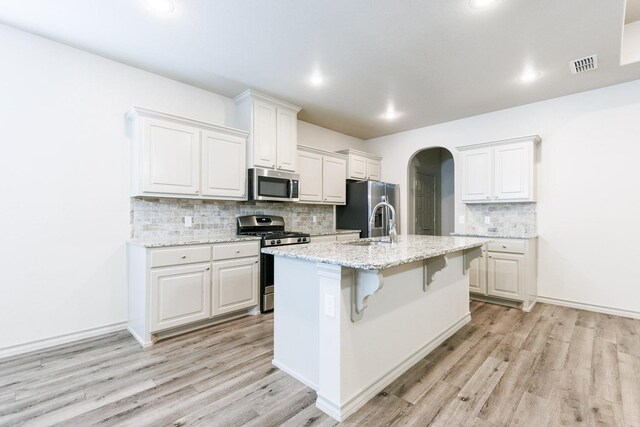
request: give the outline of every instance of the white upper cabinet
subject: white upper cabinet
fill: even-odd
[[[216,199],[246,199],[246,132],[149,110],[134,106],[126,115],[129,122],[129,132],[132,138],[132,173],[131,196],[178,197]]]
[[[246,195],[246,140],[242,137],[211,131],[202,131],[202,153],[201,157],[202,181],[202,195],[205,196],[244,199]]]
[[[346,150],[337,151],[339,153],[347,155],[347,175],[348,179],[359,180],[381,180],[381,164],[382,158],[376,155],[359,151],[357,150],[348,149]]]
[[[254,100],[254,115],[252,132],[253,152],[253,165],[268,168],[276,168],[277,117],[277,111],[276,106],[270,103]]]
[[[488,148],[477,149],[462,153],[463,162],[463,201],[483,201],[492,199],[492,149]]]
[[[301,202],[322,202],[322,198],[323,180],[321,179],[323,171],[323,156],[314,151],[308,151],[301,148],[298,151],[298,160],[300,181],[299,184],[300,189],[299,194]]]
[[[188,195],[197,195],[199,191],[199,178],[200,174],[199,155],[200,132],[197,128],[150,118],[143,118],[141,124],[143,152],[142,187],[143,192]]]
[[[346,182],[347,156],[305,146],[298,146],[298,160],[300,180],[300,201],[306,203],[339,204],[346,204]]]
[[[525,202],[536,202],[536,178],[535,151],[540,139],[537,135],[514,139],[470,146],[458,147],[462,160],[462,202],[469,203]]]
[[[296,106],[252,90],[247,90],[234,99],[237,105],[236,118],[238,127],[249,130],[250,134],[247,152],[247,163],[249,168],[260,167],[295,172],[297,171],[297,114],[301,108]]]
[[[346,204],[346,159],[337,157],[328,156],[324,156],[323,159],[322,185],[323,189],[323,201],[327,203],[336,204]]]

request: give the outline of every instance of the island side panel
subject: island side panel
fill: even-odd
[[[329,266],[320,269],[319,352],[319,382],[317,406],[337,420],[342,420],[355,411],[469,321],[468,277],[463,272],[463,255],[461,251],[447,255],[447,266],[437,273],[426,291],[423,290],[423,262],[418,262],[382,270],[384,281],[382,288],[370,297],[362,318],[355,322],[351,321],[351,288],[356,276],[351,269]],[[340,295],[339,311],[335,317],[326,316],[322,307],[324,295]],[[326,272],[335,269],[333,278]]]
[[[319,315],[318,286],[319,279],[315,263],[306,261],[276,256],[274,266],[275,293],[274,298],[274,365],[305,384],[314,390],[318,390],[318,359],[319,355],[318,324]]]

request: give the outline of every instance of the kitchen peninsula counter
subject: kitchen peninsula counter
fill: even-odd
[[[263,253],[275,255],[274,277],[275,291],[274,324],[274,365],[315,390],[317,394],[316,406],[338,421],[344,420],[398,377],[470,321],[468,268],[474,258],[481,256],[481,247],[489,240],[476,238],[400,235],[397,244],[373,242],[368,239],[263,248]]]

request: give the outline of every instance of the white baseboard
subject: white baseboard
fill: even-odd
[[[124,330],[126,329],[126,322],[120,322],[109,325],[80,331],[25,343],[7,347],[0,348],[0,359],[6,358],[26,353],[73,342],[84,339],[90,338],[104,334]]]
[[[579,302],[556,298],[538,296],[538,302],[578,309],[613,315],[632,318],[636,319],[640,319],[640,311],[635,311],[599,305]]]
[[[441,333],[416,352],[403,361],[402,363],[374,381],[340,407],[331,401],[327,399],[319,393],[317,398],[316,405],[321,410],[340,422],[344,420],[350,415],[354,413],[371,399],[404,373],[464,326],[471,321],[471,315],[468,313],[453,325]]]
[[[279,369],[286,373],[315,391],[319,390],[318,389],[318,385],[311,381],[307,378],[295,373],[289,369],[284,365],[273,359],[272,364]]]

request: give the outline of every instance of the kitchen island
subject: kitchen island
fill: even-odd
[[[468,267],[474,258],[481,256],[481,246],[489,240],[474,238],[401,235],[396,245],[368,239],[265,248],[261,251],[275,256],[274,365],[317,391],[316,406],[338,421],[344,420],[395,379],[470,321]]]

